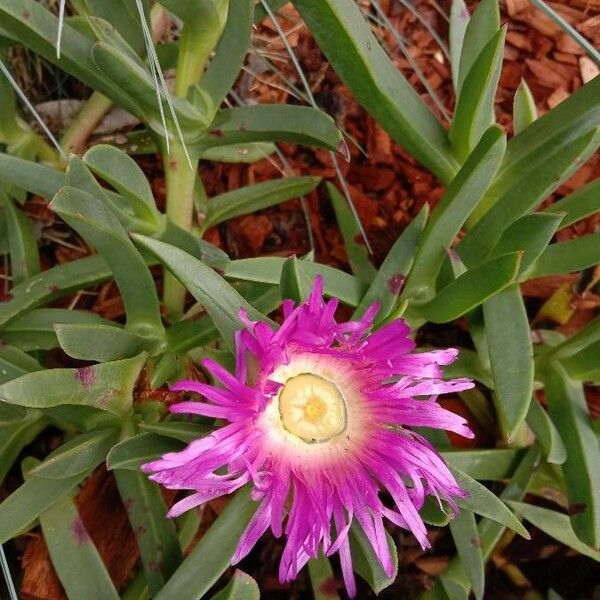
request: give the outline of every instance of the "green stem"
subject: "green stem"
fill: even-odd
[[[71,124],[64,133],[60,141],[61,146],[67,154],[72,153],[80,153],[84,148],[86,142],[113,104],[111,100],[99,92],[95,91],[86,102]]]
[[[205,65],[221,34],[224,25],[223,12],[227,10],[227,2],[218,11],[207,11],[205,16],[210,18],[199,19],[195,22],[189,21],[185,23],[181,34],[175,88],[175,96],[186,98],[190,87],[198,83],[202,76]],[[194,168],[190,168],[184,148],[179,141],[172,141],[169,154],[163,151],[163,159],[165,171],[166,197],[166,214],[173,223],[187,231],[191,231],[194,205],[194,187],[197,181],[201,181],[197,174],[198,159],[192,158],[192,164]],[[165,270],[164,275],[163,302],[170,320],[181,319],[184,310],[185,289],[172,275]]]
[[[196,182],[197,168],[191,169],[188,162],[183,146],[178,142],[171,141],[170,153],[163,152],[163,157],[165,174],[166,194],[166,215],[175,224],[189,232],[192,227],[194,188]],[[166,309],[168,318],[172,321],[180,319],[183,314],[186,290],[165,268],[164,275],[163,302]],[[193,160],[193,164],[197,165],[197,161]]]
[[[180,36],[180,49],[178,58],[176,82],[175,85],[175,95],[179,97],[185,98],[190,87],[199,81],[203,73],[207,61],[214,46],[215,42],[213,35],[207,35],[203,28],[185,25]]]

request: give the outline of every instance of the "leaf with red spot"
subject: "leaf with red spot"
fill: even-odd
[[[133,358],[90,366],[83,369],[50,369],[29,373],[0,385],[0,401],[15,405],[31,408],[47,408],[65,405],[80,405],[91,406],[118,415],[126,414],[131,410],[133,388],[147,357],[144,352]]]

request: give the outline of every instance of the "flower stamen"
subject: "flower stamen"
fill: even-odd
[[[314,374],[304,373],[287,379],[279,394],[279,409],[282,425],[288,432],[308,443],[317,443],[327,441],[343,432],[346,428],[346,406],[343,396],[335,384]]]

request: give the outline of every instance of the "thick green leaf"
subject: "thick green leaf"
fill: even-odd
[[[537,110],[534,98],[525,80],[522,79],[515,93],[513,105],[513,124],[514,134],[517,135],[534,122],[537,118]]]
[[[61,348],[70,356],[75,359],[104,362],[134,357],[144,351],[152,352],[158,348],[158,341],[148,339],[113,325],[97,324],[56,324],[55,329],[57,338]],[[90,340],[94,340],[94,344],[90,344]]]
[[[30,372],[41,370],[43,368],[38,361],[18,348],[5,344],[0,344],[0,384],[10,381]]]
[[[539,461],[539,449],[534,446],[527,451],[500,497],[505,501],[516,500],[521,500],[525,494]],[[487,561],[505,531],[505,527],[493,520],[483,519],[478,526],[479,538],[481,542],[481,548],[484,560]],[[454,584],[453,588],[462,597],[467,598],[470,586],[469,580],[459,557],[457,556],[449,562],[449,566],[444,574],[446,590],[450,582]]]
[[[102,560],[81,519],[70,494],[66,494],[50,507],[39,515],[40,523],[53,565],[65,591],[69,598],[77,598],[93,600],[118,600],[119,596]]]
[[[553,244],[547,247],[534,264],[529,274],[531,278],[575,272],[600,264],[600,233],[596,233]]]
[[[171,437],[167,437],[150,432],[145,432],[122,441],[113,447],[108,454],[106,461],[108,470],[119,469],[123,469],[139,471],[141,465],[157,458],[168,452],[172,452],[182,450],[186,444]],[[207,426],[205,432],[208,433],[209,429]]]
[[[198,158],[202,160],[231,163],[253,163],[263,159],[274,153],[277,147],[271,142],[250,142],[250,143],[216,146],[200,150]],[[129,133],[119,135],[119,148],[132,155],[156,154],[159,150],[159,146],[149,129],[137,129]],[[160,44],[157,49],[164,48],[167,44]],[[2,166],[0,160],[0,178],[2,175]]]
[[[510,172],[511,178],[506,182],[500,173],[474,217],[485,213],[458,246],[458,252],[468,267],[480,261],[492,251],[499,241],[504,231],[520,217],[531,211],[578,168],[597,147],[600,140],[594,132],[588,132],[580,137],[573,139],[569,132],[563,132],[546,141],[533,156],[526,155]],[[539,123],[541,119],[525,130],[524,134]],[[518,139],[519,135],[511,141]]]
[[[139,66],[143,68],[144,64],[139,55],[113,25],[107,20],[98,16],[87,14],[85,15],[77,15],[68,17],[68,24],[94,41],[104,42],[116,48],[133,59]],[[86,0],[74,0],[80,5]],[[103,97],[102,104],[105,104]],[[69,150],[69,148],[64,149]]]
[[[449,132],[449,136],[457,156],[462,162],[466,159],[471,151],[477,144],[484,133],[495,121],[494,108],[494,101],[499,79],[502,62],[505,34],[506,29],[502,29],[495,34],[485,46],[471,67],[460,89],[453,120]],[[498,0],[492,0],[496,7]]]
[[[450,149],[445,130],[389,58],[363,17],[359,8],[352,0],[294,0],[293,4],[299,11],[317,42],[337,73],[352,92],[355,97],[398,143],[446,183],[455,176],[457,166]]]
[[[493,126],[484,135],[476,148],[448,187],[444,196],[433,213],[420,240],[414,264],[400,298],[423,303],[433,298],[437,276],[446,256],[447,249],[451,246],[462,225],[480,201],[495,176],[503,156],[506,144],[505,136],[499,128]]]
[[[128,54],[116,47],[105,42],[96,42],[91,51],[94,62],[107,80],[112,82],[125,90],[135,102],[136,108],[133,113],[160,135],[171,135],[165,131],[158,104],[156,85],[150,73]],[[208,124],[207,116],[182,99],[172,95],[168,102],[164,91],[161,86],[158,90],[163,106],[171,105],[184,136],[184,140],[189,143],[197,140]]]
[[[532,154],[547,141],[560,134],[571,131],[571,141],[596,127],[600,120],[600,107],[597,100],[600,89],[600,82],[595,77],[554,109],[546,113],[520,134],[514,137],[508,145],[506,160],[501,172],[502,177],[508,176],[509,171],[524,163],[528,154]]]
[[[500,292],[513,282],[518,272],[521,256],[521,252],[514,252],[487,260],[476,267],[467,271],[447,286],[438,292],[431,301],[417,308],[418,314],[429,321],[436,323],[442,323],[451,321],[473,309]]]
[[[526,418],[527,423],[532,430],[537,440],[544,449],[546,454],[546,459],[549,463],[556,464],[562,464],[566,461],[567,454],[565,446],[557,429],[550,418],[537,400],[533,397]]]
[[[320,183],[320,177],[291,177],[268,181],[253,185],[240,188],[211,198],[208,204],[208,209],[203,226],[205,230],[231,218],[266,208],[309,193]]]
[[[53,452],[42,462],[38,466],[31,470],[30,474],[44,478],[53,479],[60,479],[69,478],[90,471],[105,460],[107,454],[118,438],[118,429],[103,429],[81,434],[66,442]]]
[[[600,340],[590,345],[582,350],[563,360],[563,364],[570,377],[577,380],[598,382],[596,381],[600,381],[600,363],[598,359],[600,355]]]
[[[311,559],[308,563],[308,568],[314,600],[340,600],[336,590],[337,586],[335,578],[329,559],[321,553],[316,559]]]
[[[312,281],[318,275],[323,275],[325,293],[351,306],[357,306],[364,293],[365,287],[355,277],[329,266],[303,260],[297,262],[297,267],[303,278]],[[225,267],[225,274],[227,278],[276,284],[280,283],[283,266],[285,259],[280,257],[258,257],[260,258],[244,259],[232,261]]]
[[[427,496],[423,505],[419,512],[421,517],[426,524],[432,525],[438,527],[444,527],[450,522],[450,516],[440,505],[436,499],[431,496]]]
[[[148,424],[142,423],[141,427],[145,430],[161,436],[175,439],[187,443],[204,436],[210,431],[211,427],[205,424],[193,423],[182,421],[164,421],[154,424]]]
[[[222,269],[228,264],[230,260],[228,256],[224,251],[203,239],[197,233],[187,231],[174,224],[171,220],[167,219],[164,224],[164,228],[157,232],[156,237],[161,241],[176,247],[199,259],[208,266],[217,269]]]
[[[353,568],[370,586],[376,594],[388,587],[393,583],[397,575],[398,567],[398,559],[396,546],[391,536],[385,531],[386,538],[394,566],[394,571],[391,576],[386,575],[379,561],[374,554],[371,544],[366,535],[357,521],[353,520],[348,534],[349,538]]]
[[[342,142],[342,137],[332,118],[320,110],[310,107],[287,105],[263,104],[220,110],[208,129],[197,142],[197,151],[205,152],[208,148],[262,141],[285,141],[322,147],[331,150],[337,150]]]
[[[459,70],[458,89],[461,89],[473,66],[484,49],[493,37],[497,34],[500,27],[500,18],[498,0],[482,0],[477,7],[467,25],[462,44],[460,56]]]
[[[211,597],[211,600],[260,600],[260,591],[258,585],[254,579],[242,571],[236,569],[231,580],[225,588]]]
[[[246,310],[250,318],[271,322],[270,320],[255,309],[232,287],[219,275],[200,261],[179,249],[148,237],[137,234],[133,236],[138,244],[154,253],[204,307],[228,345],[233,348],[234,332],[242,326],[238,316],[240,309]]]
[[[442,451],[442,455],[448,464],[460,470],[474,479],[481,480],[499,480],[509,478],[512,474],[521,457],[522,452],[514,449],[479,449],[470,451],[450,450]]]
[[[132,97],[128,88],[113,80],[97,66],[92,56],[94,41],[65,22],[62,29],[60,58],[57,57],[56,46],[56,36],[58,29],[58,18],[36,0],[1,0],[0,5],[0,34],[20,44],[27,39],[27,47],[96,90],[107,96],[120,106],[143,119],[144,112],[138,103]]]
[[[452,0],[450,9],[449,28],[449,41],[450,63],[452,75],[453,86],[456,93],[459,89],[459,67],[465,32],[470,19],[469,11],[464,0]]]
[[[156,597],[181,562],[181,551],[174,524],[172,520],[166,518],[167,509],[159,487],[149,481],[146,475],[142,473],[123,470],[115,470],[114,474],[120,494],[128,514],[129,520],[137,541],[148,586],[152,594]]]
[[[252,28],[253,4],[252,0],[230,0],[226,24],[216,48],[214,57],[211,61],[202,78],[201,88],[210,97],[215,108],[219,106],[235,82],[243,65],[250,41],[250,36]]]
[[[0,192],[0,211],[4,212],[4,217],[7,228],[12,280],[14,286],[35,275],[40,272],[40,262],[35,235],[31,223],[23,212],[17,207],[12,199]]]
[[[587,217],[600,211],[600,178],[585,185],[574,192],[553,203],[545,209],[545,213],[566,213],[561,221],[560,228],[564,228]]]
[[[406,275],[412,266],[417,246],[428,216],[428,209],[427,204],[406,228],[394,243],[367,291],[362,297],[352,317],[357,318],[363,315],[365,310],[375,302],[379,302],[381,306],[377,317],[378,321],[385,319],[390,314],[394,307],[404,283]]]
[[[110,278],[111,272],[103,258],[99,256],[90,256],[53,267],[11,289],[12,298],[8,302],[0,303],[0,327],[31,309],[67,295],[79,289],[90,286]]]
[[[139,14],[134,4],[128,0],[74,0],[74,4],[79,14],[90,15],[103,19],[108,22],[118,30],[120,34],[131,46],[139,55],[145,51],[145,47]]]
[[[485,571],[483,558],[476,521],[473,513],[463,510],[450,521],[449,526],[458,554],[466,573],[474,593],[476,599],[481,600],[483,597],[485,582]]]
[[[183,320],[172,325],[167,331],[167,340],[168,348],[172,353],[180,354],[199,346],[205,346],[219,336],[219,332],[207,315],[197,320]],[[281,303],[281,298],[278,286],[267,284],[248,282],[237,287],[238,292],[254,307],[263,314],[268,314],[279,307]]]
[[[98,250],[110,267],[123,298],[127,315],[128,324],[134,332],[151,337],[160,336],[164,331],[161,320],[156,288],[151,274],[144,260],[134,246],[109,206],[102,205],[94,196],[74,188],[64,186],[51,203],[51,208]]]
[[[71,156],[66,173],[66,185],[88,193],[96,199],[97,203],[103,206],[110,206],[110,208],[126,231],[134,231],[144,233],[154,233],[157,229],[157,224],[152,217],[142,212],[142,217],[138,216],[139,210],[139,201],[133,201],[113,191],[101,186],[85,163],[78,156]]]
[[[565,155],[572,143],[588,135],[591,142],[595,129],[600,123],[600,105],[597,100],[600,94],[600,79],[594,78],[553,109],[545,114],[509,141],[505,158],[494,184],[476,214],[477,219],[498,202],[499,207],[509,198],[510,217],[498,215],[492,218],[503,222],[504,227],[539,203],[579,166],[581,159],[585,160],[596,149],[597,145],[586,150],[585,143],[578,151],[583,154],[578,160],[576,151],[572,156]],[[517,207],[519,212],[513,215]],[[561,153],[563,158],[559,160]]]
[[[186,25],[190,24],[195,25],[199,25],[200,18],[205,22],[210,22],[214,29],[222,30],[221,22],[225,20],[227,12],[227,0],[207,0],[201,8],[191,4],[186,0],[165,0],[164,4],[166,8],[182,21]]]
[[[94,407],[82,405],[62,405],[41,410],[43,414],[48,417],[52,424],[64,431],[70,433],[110,428],[120,428],[122,424],[120,416],[105,411]]]
[[[157,227],[160,223],[160,214],[156,207],[150,184],[142,171],[135,161],[122,151],[113,146],[100,144],[94,146],[83,155],[83,160],[90,169],[108,183],[123,196],[131,201],[138,217]]]
[[[228,567],[242,534],[259,505],[250,498],[250,491],[247,486],[238,492],[208,531],[204,535],[198,544],[173,575],[162,590],[155,596],[155,600],[200,600]]]
[[[10,539],[18,535],[29,526],[43,512],[52,506],[55,502],[75,488],[78,484],[86,478],[88,471],[67,478],[57,479],[49,479],[32,476],[22,485],[5,499],[0,506],[0,543],[4,543]]]
[[[522,217],[505,230],[492,254],[497,255],[520,250],[523,254],[519,269],[519,275],[524,274],[544,250],[550,242],[562,219],[562,214],[533,213]]]
[[[505,526],[510,528],[520,535],[527,539],[531,539],[526,530],[515,516],[501,500],[484,486],[455,467],[450,468],[460,487],[469,493],[469,497],[456,499],[458,504],[462,509],[469,510]]]
[[[118,415],[127,414],[131,409],[133,388],[146,359],[145,353],[134,358],[73,369],[52,369],[30,373],[0,385],[0,401],[31,408],[46,408],[63,405],[83,405],[95,407]]]
[[[523,300],[518,286],[514,285],[490,299],[483,306],[483,310],[489,356],[494,383],[494,400],[502,433],[507,440],[511,440],[528,411],[533,391],[533,351],[529,324]]]
[[[509,503],[513,509],[533,525],[551,537],[582,554],[600,562],[600,552],[581,542],[573,530],[568,515],[544,508],[521,502],[511,501]]]
[[[217,162],[251,164],[264,159],[275,153],[276,149],[275,143],[267,142],[253,142],[255,143],[235,144],[227,146],[216,146],[205,150],[200,153],[200,159]]]
[[[2,331],[1,337],[5,342],[13,344],[26,351],[43,349],[47,350],[59,346],[54,328],[55,325],[70,324],[112,324],[110,320],[104,319],[95,313],[81,310],[73,310],[50,308],[35,309],[10,322]]]
[[[280,292],[282,298],[290,299],[297,303],[302,302],[307,299],[310,294],[313,284],[313,280],[302,268],[296,256],[292,256],[284,260],[281,271]]]
[[[563,360],[578,353],[599,341],[600,341],[600,316],[597,316],[582,329],[572,336],[552,348],[548,353],[549,357],[553,355]],[[542,360],[546,360],[545,356]]]
[[[13,415],[4,414],[0,415],[0,484],[4,479],[25,446],[31,443],[46,426],[48,422],[40,411],[19,409],[19,412]],[[5,406],[1,408],[17,409],[17,407]]]
[[[368,284],[372,282],[376,274],[376,270],[369,258],[369,253],[362,237],[362,233],[356,218],[349,206],[347,201],[334,185],[328,182],[326,185],[336,216],[339,228],[344,240],[344,244],[353,274],[361,281]]]
[[[554,362],[545,367],[541,374],[545,385],[549,414],[558,430],[567,450],[567,458],[562,467],[566,483],[566,490],[570,506],[571,522],[578,538],[596,548],[600,540],[600,449],[599,442],[592,427],[582,384],[571,380],[560,363]]]

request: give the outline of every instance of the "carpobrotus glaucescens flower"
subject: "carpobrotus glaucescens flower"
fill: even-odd
[[[207,399],[173,404],[170,411],[218,418],[228,422],[208,436],[192,442],[184,451],[170,453],[144,467],[153,480],[173,489],[189,489],[195,492],[174,505],[169,514],[175,516],[210,499],[230,493],[251,481],[254,499],[260,503],[238,546],[231,563],[240,561],[269,527],[275,536],[287,536],[280,564],[280,581],[293,580],[309,559],[317,556],[320,548],[328,555],[339,552],[345,584],[350,595],[356,593],[347,532],[355,518],[360,524],[384,570],[391,576],[394,569],[384,530],[383,518],[411,531],[424,548],[429,546],[425,526],[418,512],[428,494],[443,500],[455,511],[455,498],[464,494],[437,451],[425,439],[407,427],[438,428],[473,437],[463,418],[440,407],[436,395],[468,389],[474,384],[466,379],[443,381],[440,365],[450,364],[458,355],[454,348],[415,353],[408,326],[401,320],[394,321],[369,334],[378,305],[371,306],[360,320],[337,323],[334,317],[338,300],[323,301],[323,281],[317,277],[310,297],[296,308],[290,299],[283,302],[284,323],[275,331],[267,323],[250,321],[244,313],[240,317],[245,326],[236,336],[237,363],[235,376],[208,358],[203,363],[223,387],[182,380],[171,389],[195,392]]]

